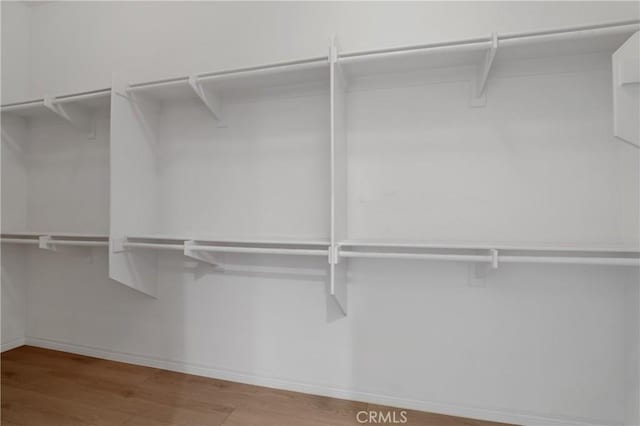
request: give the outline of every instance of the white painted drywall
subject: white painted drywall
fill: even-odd
[[[638,271],[623,268],[552,266],[506,266],[490,278],[487,288],[468,288],[465,264],[363,261],[350,262],[349,317],[333,322],[326,322],[326,260],[251,256],[223,256],[223,271],[184,260],[183,256],[161,255],[158,300],[151,299],[107,279],[106,255],[97,248],[91,261],[29,248],[28,335],[35,343],[240,380],[470,416],[544,424],[554,419],[612,424],[635,422],[629,400],[638,382],[628,380],[638,356],[628,351],[635,333],[628,323],[638,316],[628,297],[637,293]],[[32,7],[32,96],[92,89],[110,85],[111,72],[127,69],[135,80],[326,54],[330,34],[336,32],[345,51],[486,35],[493,31],[507,32],[639,18],[637,3],[380,3],[376,4],[66,3],[51,2]],[[638,172],[625,153],[630,147],[608,145],[610,112],[609,91],[580,94],[596,104],[577,105],[582,115],[595,120],[585,142],[590,149],[565,172],[576,171],[597,189],[597,194],[579,193],[570,207],[576,209],[595,197],[607,196],[609,187]],[[626,231],[638,233],[630,211],[619,224],[607,220],[617,215],[603,208],[598,198],[597,210],[607,218],[605,226],[581,234],[577,227],[597,224],[596,217],[565,218],[546,229],[539,222],[522,237],[541,237],[536,231],[559,231],[562,241],[578,237],[605,241],[629,238]],[[561,173],[560,159],[577,149],[578,139],[568,138],[560,156],[552,156],[553,146],[519,146],[541,160],[557,160],[550,169],[556,176]],[[366,235],[362,225],[391,237],[378,210],[351,225],[352,235]],[[573,94],[591,79],[600,90],[609,76],[584,73],[565,88],[556,76],[549,85]],[[375,162],[367,153],[395,160],[378,139],[370,148],[357,139],[354,153]],[[373,91],[351,97],[357,131],[366,112],[359,106],[378,99]],[[477,239],[486,238],[487,229],[451,226],[455,218],[431,211],[462,238],[471,230]],[[491,97],[510,90],[510,81],[490,87],[488,108],[468,115],[508,113],[491,106]],[[178,173],[164,177],[173,200],[184,199]],[[489,143],[490,134],[480,148],[490,163],[508,154]],[[462,94],[462,84],[445,87],[430,86],[419,90],[428,96],[439,90]],[[352,204],[369,193],[352,175]],[[418,164],[410,162],[411,168],[388,178],[402,186]],[[397,237],[411,236],[418,218],[409,216]],[[173,216],[165,217],[164,227],[173,231],[184,225]],[[612,206],[638,205],[637,200],[622,200],[613,192]],[[555,194],[543,193],[545,184],[533,182],[543,203]],[[193,180],[206,183],[204,167],[191,172]],[[524,97],[543,82],[543,78],[524,88]],[[365,204],[349,206],[356,216],[365,212]],[[587,173],[590,161],[605,182]],[[560,104],[543,111],[570,114]],[[183,152],[192,158],[203,152],[186,146]],[[163,133],[170,136],[177,123],[166,122]],[[599,157],[614,165],[598,172]],[[391,197],[379,187],[373,198]],[[458,115],[461,105],[450,104],[448,111]],[[562,139],[562,122],[551,129]],[[513,237],[514,228],[495,228]],[[367,164],[355,163],[366,176]],[[308,231],[326,231],[321,225]],[[502,183],[497,169],[494,181]],[[523,223],[530,213],[523,209]]]
[[[30,57],[32,52],[30,46],[31,27],[30,22],[30,9],[25,2],[4,1],[0,4],[1,24],[1,79],[2,83],[0,91],[3,104],[22,101],[29,98],[31,93],[30,84]]]
[[[0,6],[1,22],[1,79],[0,90],[2,103],[7,103],[25,100],[29,94],[29,80],[30,34],[29,9],[24,3],[12,2],[1,2]],[[11,229],[24,229],[26,225],[26,190],[27,182],[24,162],[25,148],[22,142],[26,133],[26,125],[22,120],[3,117],[2,126],[2,146],[1,150],[2,164],[1,193],[2,201],[1,229],[3,233]],[[26,330],[26,286],[25,253],[22,247],[2,246],[1,251],[1,288],[0,318],[1,324],[0,349],[5,350],[23,344]]]
[[[110,86],[112,70],[129,71],[134,79],[150,79],[281,61],[313,56],[328,56],[330,35],[336,34],[344,51],[372,49],[483,36],[496,32],[507,33],[635,19],[640,16],[640,7],[637,2],[379,2],[291,2],[287,3],[249,2],[60,2],[53,1],[32,7],[31,55],[32,71],[31,91],[33,95],[66,93]]]

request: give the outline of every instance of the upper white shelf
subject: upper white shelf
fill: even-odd
[[[130,94],[140,94],[157,101],[167,101],[196,98],[200,96],[192,86],[197,85],[206,92],[211,92],[218,96],[223,98],[227,97],[270,93],[310,86],[328,88],[329,80],[329,68],[328,57],[319,57],[289,62],[199,74],[163,80],[130,84],[126,90]]]
[[[93,91],[51,97],[50,101],[53,106],[71,106],[85,110],[105,108],[109,106],[111,89],[107,88]],[[46,105],[49,99],[38,99],[36,100],[6,104],[1,106],[0,111],[3,113],[9,113],[26,118],[30,118],[44,116],[54,116],[59,115]]]
[[[355,78],[387,73],[466,66],[484,65],[486,54],[492,49],[494,38],[489,35],[487,37],[360,52],[340,52],[338,62],[342,67],[347,77]],[[604,52],[612,53],[635,32],[640,30],[640,21],[634,20],[603,25],[513,34],[496,34],[497,48],[496,62],[505,61],[576,55]]]

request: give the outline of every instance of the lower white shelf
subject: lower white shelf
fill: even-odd
[[[110,244],[108,235],[94,234],[55,233],[44,233],[24,232],[22,233],[3,233],[0,237],[0,243],[5,244],[28,244],[37,245],[41,248],[48,249],[58,246],[98,247],[106,247]]]
[[[128,236],[115,248],[116,250],[135,249],[151,249],[185,251],[228,253],[267,254],[309,256],[328,256],[329,243],[324,241],[267,240],[251,240],[196,238],[186,238],[158,236]]]
[[[400,259],[455,261],[481,263],[488,263],[497,268],[498,263],[531,263],[591,265],[633,266],[640,266],[640,249],[628,247],[573,247],[533,245],[475,244],[448,244],[371,242],[346,241],[339,244],[338,258]]]

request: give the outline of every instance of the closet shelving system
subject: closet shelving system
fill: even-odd
[[[638,146],[639,21],[515,34],[497,34],[473,39],[361,52],[341,52],[334,39],[328,56],[271,65],[191,75],[158,81],[132,83],[116,75],[112,89],[2,106],[2,112],[27,118],[52,113],[91,137],[95,134],[89,109],[110,105],[110,191],[109,236],[5,232],[2,243],[38,244],[42,249],[56,244],[109,245],[110,278],[150,295],[156,295],[157,251],[172,250],[203,262],[217,264],[216,253],[232,253],[327,257],[331,294],[346,314],[348,258],[433,260],[468,262],[480,278],[503,263],[532,263],[640,266],[638,235],[627,235],[639,206],[629,202],[627,211],[608,209],[583,219],[581,234],[571,226],[571,216],[594,200],[587,196],[594,181],[585,177],[603,142],[626,146],[612,135]],[[510,205],[510,190],[499,168],[512,159],[526,172],[520,185],[537,176],[577,172],[569,186],[558,185],[558,190],[576,190],[569,204],[529,205],[516,196],[514,212],[501,216],[485,205]],[[546,154],[579,157],[564,173],[551,167],[535,169],[523,159],[530,154],[525,145],[540,137],[527,117],[557,112],[549,97],[566,116],[538,140]],[[510,218],[528,206],[541,209],[540,218],[529,225]],[[637,183],[629,178],[615,194],[637,201]],[[466,197],[438,190],[438,172],[453,182],[454,192],[466,188]],[[609,102],[613,91],[614,109],[584,110],[590,101]],[[613,126],[602,134],[602,123],[584,124],[606,113]],[[507,137],[477,123],[503,124]],[[556,221],[548,208],[571,208]],[[507,152],[494,163],[486,155],[486,150]],[[593,157],[580,158],[580,139],[587,133],[584,149]],[[611,224],[603,235],[598,233],[600,223],[624,223],[617,228]],[[595,188],[603,198],[613,180]],[[475,156],[462,163],[449,153]],[[442,235],[438,229],[456,229],[457,235]],[[473,174],[488,170],[488,182]],[[470,140],[475,138],[480,151],[474,152]],[[472,203],[479,203],[483,211],[476,213]],[[461,175],[465,182],[458,182],[452,172]],[[560,126],[586,127],[580,131]],[[462,242],[467,231],[471,242]],[[631,159],[627,169],[638,166]],[[632,173],[615,178],[638,177]],[[443,212],[457,210],[457,216]]]
[[[67,251],[69,247],[108,247],[107,209],[108,161],[108,135],[106,131],[110,104],[111,88],[98,90],[15,103],[2,106],[3,179],[3,216],[2,243],[37,246],[42,249],[54,251]]]

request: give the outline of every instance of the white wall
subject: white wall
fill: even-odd
[[[0,6],[1,22],[1,81],[0,90],[2,103],[7,103],[24,100],[30,92],[29,84],[30,70],[29,62],[30,52],[30,10],[24,3],[12,2],[1,2]],[[26,224],[26,173],[24,165],[24,147],[20,143],[26,131],[25,123],[20,120],[10,120],[3,116],[2,131],[2,222],[1,226],[2,232],[12,229],[24,229]],[[26,325],[26,281],[24,257],[26,252],[20,247],[2,247],[1,252],[2,283],[1,300],[1,344],[2,350],[21,344],[24,340]]]
[[[244,2],[46,2],[32,8],[31,56],[32,70],[31,94],[37,96],[94,89],[111,86],[111,73],[115,70],[130,70],[133,79],[152,79],[167,76],[268,63],[305,57],[327,55],[330,36],[335,33],[343,50],[352,51],[481,36],[486,36],[495,31],[503,33],[635,19],[640,15],[638,2],[428,2],[385,2],[371,3],[349,2],[308,2],[290,3]]]
[[[158,299],[151,299],[109,280],[105,253],[98,248],[90,260],[28,248],[27,265],[29,272],[27,334],[33,343],[239,380],[442,412],[542,425],[555,421],[619,424],[636,415],[629,401],[638,382],[627,378],[637,372],[637,354],[628,351],[638,334],[632,323],[637,316],[638,273],[632,269],[564,266],[506,266],[490,278],[487,288],[467,287],[468,270],[465,264],[356,261],[350,263],[349,317],[336,321],[326,321],[326,260],[224,255],[222,272],[174,255],[161,255]],[[112,71],[128,70],[136,80],[327,54],[329,36],[336,32],[345,51],[486,35],[493,31],[508,32],[639,18],[638,3],[275,3],[49,3],[31,7],[31,95],[37,96],[109,87]],[[630,168],[623,154],[631,148],[622,145],[604,151],[611,164],[622,158],[620,168],[606,178],[611,186]],[[608,223],[605,229],[589,228],[589,238],[627,236],[620,231],[637,225]],[[585,105],[585,115],[610,114],[608,103],[602,112]],[[597,159],[600,139],[593,137],[589,155]],[[374,217],[368,228],[380,228],[383,216]],[[353,224],[351,232],[365,234],[360,221]],[[577,230],[569,227],[562,238],[575,238]],[[350,100],[356,106],[374,94]],[[363,207],[352,205],[352,214],[363,214]],[[593,125],[600,131],[608,126],[606,120]],[[485,238],[484,229],[476,229],[478,239]]]
[[[30,14],[30,9],[24,2],[4,1],[0,4],[1,22],[1,36],[2,40],[1,47],[1,62],[2,86],[0,91],[3,104],[8,103],[22,101],[28,98],[31,91],[30,86],[30,39],[31,35]]]

